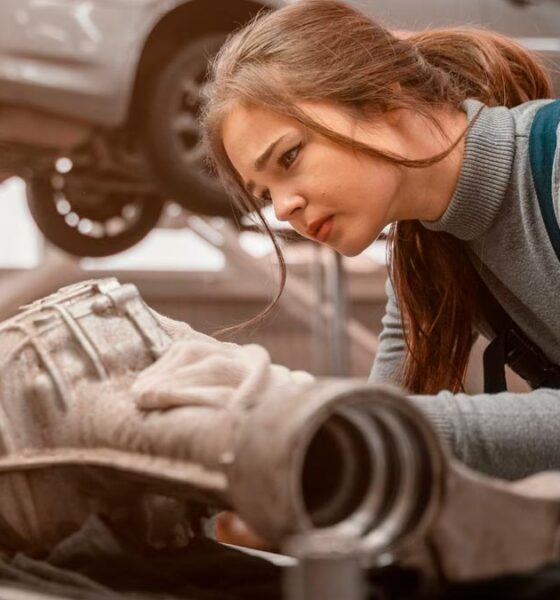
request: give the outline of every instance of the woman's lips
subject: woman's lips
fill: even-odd
[[[325,242],[331,232],[333,225],[333,217],[331,216],[321,223],[314,233],[314,237],[320,242]]]

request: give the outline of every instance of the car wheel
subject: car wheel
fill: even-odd
[[[152,194],[91,190],[75,188],[68,184],[60,173],[54,171],[33,176],[26,181],[28,205],[32,216],[39,229],[49,242],[67,252],[80,257],[100,257],[112,255],[130,248],[142,239],[155,227],[162,213],[164,202],[160,196]]]
[[[200,98],[206,78],[209,59],[215,54],[225,39],[226,33],[211,33],[188,42],[161,66],[151,82],[151,92],[145,105],[145,130],[146,152],[153,170],[163,189],[174,200],[187,209],[201,214],[219,216],[232,216],[232,206],[217,178],[210,173],[205,162],[206,156],[201,141],[201,133],[198,119],[201,105]]]

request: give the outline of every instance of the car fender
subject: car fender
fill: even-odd
[[[126,75],[124,72],[122,81],[126,81],[127,87],[123,92],[126,98],[126,105],[130,108],[134,89],[134,83],[144,48],[150,36],[164,18],[174,10],[188,4],[192,4],[196,0],[118,0],[114,3],[124,6],[137,6],[141,5],[145,10],[148,19],[144,25],[144,33],[143,37],[137,36],[135,41],[142,41],[141,46],[136,46],[130,49],[129,56],[131,61],[126,67]],[[275,9],[294,1],[295,0],[253,0],[264,7]],[[220,2],[220,0],[204,0],[207,2]],[[103,2],[113,3],[113,0],[100,0]]]
[[[59,115],[111,127],[122,123],[126,114],[127,104],[126,92],[134,75],[128,72],[138,59],[133,53],[138,52],[154,18],[150,5],[115,2],[110,3],[100,0],[2,0],[0,7],[0,102],[38,109]]]
[[[149,35],[165,16],[181,5],[190,4],[192,0],[3,0],[0,4],[0,102],[33,108],[80,121],[112,128],[123,125],[127,118],[140,58]],[[278,6],[278,0],[259,0],[263,5]]]

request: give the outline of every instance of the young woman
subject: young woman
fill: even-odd
[[[483,30],[453,29],[396,35],[348,6],[333,0],[302,0],[257,19],[226,42],[213,65],[203,125],[212,162],[232,197],[249,211],[271,202],[278,218],[287,221],[301,234],[350,257],[366,249],[387,225],[391,224],[388,304],[371,381],[406,387],[448,440],[457,456],[473,467],[502,477],[515,478],[543,469],[560,468],[560,390],[545,388],[522,394],[501,393],[470,396],[462,393],[462,382],[476,331],[486,331],[482,280],[528,338],[538,345],[551,363],[560,364],[560,264],[543,223],[533,183],[527,143],[534,116],[552,94],[549,78],[535,57],[508,38]],[[560,203],[560,169],[557,149],[552,193]]]

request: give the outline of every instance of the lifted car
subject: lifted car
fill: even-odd
[[[124,250],[143,238],[157,223],[167,199],[172,199],[189,210],[209,215],[232,216],[230,204],[215,178],[206,170],[197,117],[208,61],[229,34],[260,10],[280,6],[283,0],[0,0],[0,144],[4,147],[0,160],[0,179],[20,174],[27,182],[29,208],[38,226],[49,241],[68,252],[80,256],[104,256]],[[414,30],[453,24],[481,25],[504,33],[546,56],[560,96],[560,0],[422,0],[348,0],[352,4],[392,28]]]
[[[36,223],[48,240],[70,253],[82,256],[101,256],[116,253],[136,243],[154,227],[168,197],[191,210],[210,215],[232,214],[228,200],[215,179],[206,171],[197,118],[200,96],[209,60],[230,32],[261,10],[279,5],[272,0],[2,0],[0,8],[0,138],[4,147],[0,168],[3,179],[17,173],[27,181],[29,206]]]

